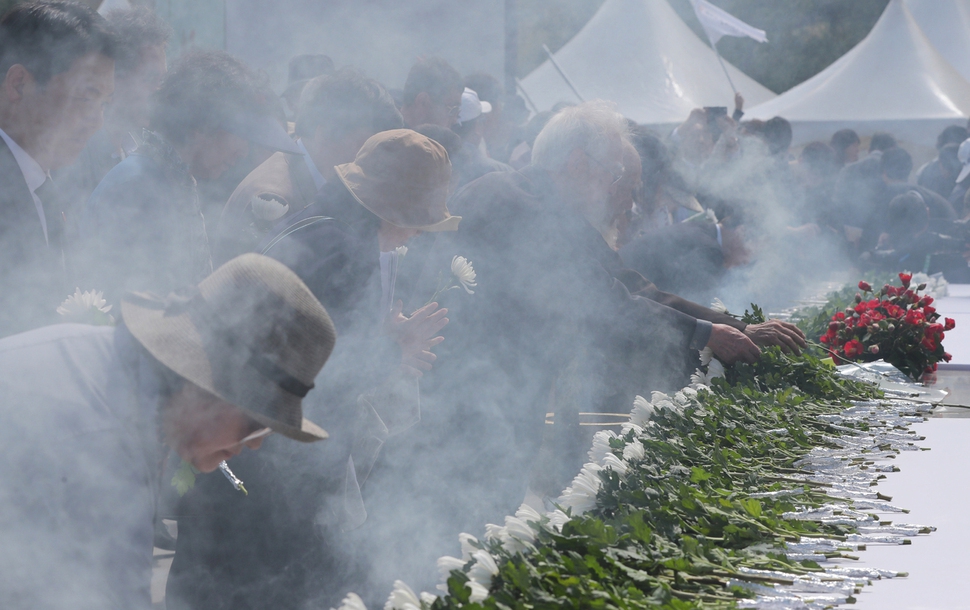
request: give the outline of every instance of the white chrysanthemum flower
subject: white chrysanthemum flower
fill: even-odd
[[[718,360],[714,357],[708,365],[708,375],[711,379],[725,376],[725,370],[723,364]]]
[[[529,522],[538,523],[541,519],[541,514],[529,504],[522,503],[515,513],[515,517],[525,522]]]
[[[341,602],[341,604],[338,610],[367,610],[367,609],[361,598],[357,594],[350,592]]]
[[[511,552],[520,552],[526,549],[526,545],[534,544],[536,536],[535,530],[526,522],[519,518],[511,516],[507,516],[505,520],[507,533],[509,538],[507,550]]]
[[[642,443],[637,440],[633,440],[625,445],[623,452],[623,459],[627,461],[636,460],[642,460],[645,456],[645,449]]]
[[[419,597],[421,602],[429,606],[437,600],[437,596],[433,594],[426,592],[422,592]]]
[[[257,219],[262,221],[269,222],[275,221],[281,218],[288,212],[289,208],[288,204],[284,204],[268,195],[263,196],[254,196],[251,200],[251,208],[253,216]]]
[[[485,525],[485,539],[490,542],[497,542],[504,544],[508,539],[508,533],[505,526],[489,523]]]
[[[638,426],[642,426],[648,422],[652,417],[655,411],[654,407],[651,403],[641,396],[637,395],[634,400],[633,407],[630,418],[632,423]]]
[[[615,455],[611,453],[604,457],[601,465],[605,468],[609,468],[621,476],[623,476],[627,473],[628,469],[627,465]]]
[[[613,432],[608,430],[600,430],[594,434],[592,446],[588,453],[589,460],[594,463],[601,464],[604,457],[612,452],[610,445],[610,440],[615,439],[617,435]]]
[[[710,386],[710,380],[707,375],[700,369],[696,369],[694,373],[691,374],[690,378],[690,382],[692,385],[703,386]]]
[[[400,246],[396,248],[395,248],[394,252],[396,253],[399,258],[402,258],[407,254],[408,250],[407,246]]]
[[[708,365],[713,357],[713,352],[711,348],[705,347],[699,353],[701,365],[704,366]]]
[[[453,570],[462,570],[467,562],[458,558],[450,556],[443,556],[438,559],[436,563],[440,578],[443,583],[449,578],[450,574]],[[445,586],[442,590],[448,590]]]
[[[474,291],[470,289],[478,286],[476,280],[477,275],[470,261],[461,256],[453,256],[451,267],[451,271],[465,291],[469,294],[474,294]]]
[[[70,318],[80,317],[88,313],[93,309],[106,315],[112,308],[105,300],[101,291],[90,290],[82,293],[77,287],[75,293],[67,298],[56,310],[58,314]]]
[[[488,597],[488,588],[477,582],[473,581],[467,581],[466,586],[472,591],[469,597],[469,601],[474,603],[482,601]]]
[[[688,399],[692,401],[697,398],[697,390],[693,388],[689,387],[685,387],[679,391]]]
[[[727,313],[728,310],[724,303],[718,298],[714,298],[710,308],[714,311],[721,313]]]
[[[670,396],[658,391],[652,392],[650,401],[655,408],[656,409],[666,408],[676,411],[682,410],[672,401]]]
[[[499,570],[494,558],[486,551],[481,549],[474,552],[471,557],[476,561],[469,569],[468,574],[469,579],[487,587],[491,585],[493,577],[498,574]]]
[[[384,607],[384,610],[421,610],[421,604],[418,598],[413,591],[407,584],[400,580],[396,580],[393,585],[393,589]]]
[[[596,496],[602,485],[599,473],[602,468],[595,463],[586,463],[580,473],[573,479],[572,483],[559,498],[559,503],[564,506],[573,508],[573,514],[581,514],[587,512],[595,507]]]
[[[479,549],[473,545],[478,543],[477,538],[467,533],[459,533],[459,540],[461,547],[462,555],[462,559],[466,562],[470,561],[473,553]]]
[[[644,434],[646,425],[647,426],[653,423],[648,421],[641,424],[632,421],[621,424],[621,434],[625,436],[631,432],[632,430],[635,436],[640,436]]]
[[[566,522],[570,521],[570,518],[566,513],[559,509],[547,513],[548,520],[548,526],[555,531],[561,532],[562,528]]]

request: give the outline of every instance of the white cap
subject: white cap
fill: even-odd
[[[958,150],[958,160],[963,164],[963,168],[957,178],[956,182],[962,182],[970,173],[970,137],[968,139],[962,142]]]
[[[473,90],[466,87],[462,95],[459,115],[458,120],[459,124],[476,119],[483,114],[491,113],[492,108],[490,103],[480,100],[477,93]]]

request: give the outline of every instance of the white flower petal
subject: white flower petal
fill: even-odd
[[[491,585],[493,577],[498,574],[499,570],[493,557],[486,550],[478,550],[471,556],[476,562],[469,568],[468,575],[469,579],[488,587]]]
[[[393,585],[393,589],[384,607],[384,610],[421,610],[421,605],[419,600],[413,591],[407,584],[400,580],[396,580]]]
[[[454,256],[451,265],[451,271],[460,284],[468,294],[474,294],[473,288],[477,286],[477,275],[470,261],[461,256]]]
[[[628,469],[627,465],[614,455],[610,454],[603,459],[602,466],[605,468],[609,468],[622,477],[626,474]]]
[[[445,582],[449,577],[452,570],[462,570],[467,562],[459,558],[448,556],[441,556],[436,562],[441,582]]]
[[[538,523],[541,519],[541,514],[531,506],[525,503],[523,503],[515,513],[515,517],[523,521]]]
[[[90,290],[82,293],[78,287],[76,291],[63,302],[56,310],[58,314],[70,318],[80,317],[87,313],[92,309],[106,314],[113,308],[104,300],[102,291]]]
[[[645,449],[642,443],[636,439],[631,442],[627,443],[623,450],[623,458],[628,461],[635,460],[642,460],[645,456]]]
[[[700,362],[702,366],[706,366],[710,361],[713,357],[713,352],[711,348],[705,346],[700,352]]]
[[[437,600],[437,596],[427,592],[422,592],[419,597],[421,602],[430,606],[432,604]]]
[[[563,525],[571,519],[564,511],[557,509],[548,513],[547,512],[548,522],[548,526],[555,531],[561,532]]]
[[[725,376],[725,370],[723,365],[720,361],[713,357],[708,367],[708,375],[711,379]]]
[[[508,540],[508,533],[505,527],[495,524],[490,524],[485,525],[485,537],[486,541],[504,543]]]
[[[341,602],[341,604],[338,610],[368,610],[362,600],[357,594],[350,592]]]
[[[727,309],[724,303],[718,298],[714,298],[714,300],[711,305],[710,309],[717,312],[722,313],[727,313]]]
[[[600,430],[594,435],[591,449],[587,452],[590,461],[597,464],[601,464],[604,457],[612,452],[609,442],[617,437],[614,432],[607,430]]]
[[[469,597],[469,601],[474,602],[479,602],[488,597],[488,588],[474,581],[470,581],[465,584],[471,590],[471,594]]]
[[[574,479],[572,483],[559,498],[559,503],[564,506],[572,508],[574,514],[581,514],[587,512],[595,507],[596,496],[602,484],[599,474],[601,467],[593,463],[586,463],[581,471]]]
[[[635,398],[633,405],[633,409],[631,413],[631,422],[640,427],[650,420],[654,413],[654,407],[651,403],[641,396],[637,395]]]
[[[408,250],[407,246],[400,246],[395,249],[395,254],[396,252],[397,256],[402,258],[407,254]]]
[[[471,560],[472,554],[478,549],[472,544],[478,542],[477,538],[467,533],[459,533],[459,540],[462,552],[462,559],[466,562]]]

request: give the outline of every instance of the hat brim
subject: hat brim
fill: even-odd
[[[957,184],[961,182],[970,174],[970,163],[965,163],[962,168],[956,180]]]
[[[453,216],[446,212],[445,217],[437,222],[425,224],[404,223],[399,219],[389,218],[375,207],[364,201],[370,197],[361,197],[360,193],[374,190],[369,180],[365,177],[356,164],[350,163],[333,167],[341,181],[357,202],[382,220],[399,227],[431,232],[457,231],[461,216]],[[395,194],[401,197],[401,191],[397,190]]]
[[[305,418],[300,421],[288,421],[272,417],[272,413],[302,413],[302,400],[268,380],[249,364],[240,360],[226,357],[231,347],[203,337],[188,311],[171,314],[160,308],[143,306],[125,299],[121,305],[122,317],[127,328],[139,343],[158,361],[181,377],[240,409],[254,420],[280,434],[300,442],[313,442],[326,439],[329,435],[323,428]]]

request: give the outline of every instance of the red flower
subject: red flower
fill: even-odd
[[[842,328],[842,324],[837,321],[832,321],[829,325],[828,330],[829,334],[834,334]]]
[[[944,330],[948,331],[953,329],[954,327],[955,329],[955,320],[951,318],[945,318],[945,321]]]
[[[925,336],[935,336],[939,340],[941,340],[943,336],[944,326],[938,323],[934,323],[927,326],[925,330]]]
[[[933,336],[925,336],[921,342],[922,347],[931,352],[936,351],[937,347],[937,343]]]
[[[905,311],[900,306],[893,304],[887,305],[887,314],[894,318],[900,318],[904,315]]]
[[[906,290],[903,294],[908,301],[915,304],[919,301],[918,295],[914,292],[910,290]]]
[[[829,335],[825,334],[827,335],[822,335],[820,338],[820,342],[824,344],[828,344],[829,342]]]
[[[951,361],[952,357],[952,356],[950,353],[944,352],[944,356],[943,357],[944,361],[949,362]]]
[[[899,273],[898,275],[904,288],[908,288],[910,284],[912,277],[912,273]]]
[[[933,307],[929,305],[924,305],[923,310],[924,314],[928,317],[936,313],[936,309]]]
[[[859,289],[868,292],[872,290],[872,288],[870,284],[864,281],[860,281],[858,284]]]
[[[932,304],[935,300],[931,297],[929,296],[925,296],[920,299],[919,304],[920,306],[925,307]]]
[[[862,343],[858,339],[854,339],[849,341],[844,345],[843,349],[845,356],[851,358],[856,357],[862,354],[864,350]]]
[[[879,352],[879,346],[874,344],[875,345],[871,345],[868,349],[869,352],[873,354],[878,354]]]
[[[884,315],[878,311],[870,311],[870,314],[872,321],[877,322],[882,321],[880,320],[886,319]]]
[[[913,325],[918,325],[925,321],[925,317],[920,311],[916,310],[911,310],[906,313],[905,319],[905,323]]]
[[[860,326],[868,326],[872,323],[872,319],[868,311],[867,313],[862,314],[860,318]]]
[[[867,310],[868,306],[868,303],[864,302],[860,302],[855,306],[854,311],[857,313],[863,313]]]
[[[845,319],[845,313],[841,312],[836,312],[834,316],[833,315],[833,320],[844,321]]]

